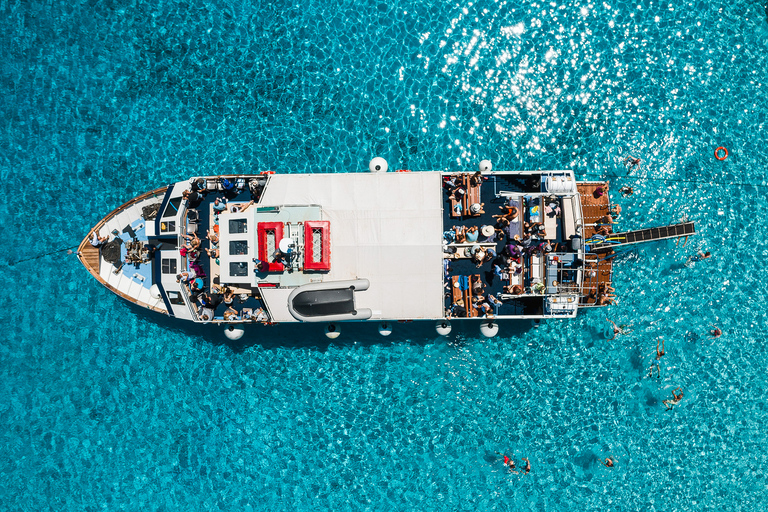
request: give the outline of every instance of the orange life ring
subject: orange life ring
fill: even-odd
[[[728,156],[728,150],[724,147],[718,147],[717,149],[716,147],[714,154],[716,159],[721,161],[725,160]],[[724,153],[723,157],[719,156],[719,152],[722,150]]]

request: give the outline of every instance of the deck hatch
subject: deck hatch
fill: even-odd
[[[304,225],[304,242],[305,246],[304,265],[305,270],[314,271],[326,271],[330,270],[330,221],[307,221]]]
[[[279,222],[259,222],[257,227],[258,235],[258,259],[268,263],[269,268],[269,272],[282,272],[284,269],[284,265],[273,261],[274,255],[278,247],[279,241],[283,238],[284,228],[283,223]]]

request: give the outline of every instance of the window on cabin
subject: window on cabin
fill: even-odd
[[[171,291],[167,292],[167,294],[170,304],[180,305],[184,305],[184,301],[180,293],[175,291]]]
[[[162,218],[173,217],[177,215],[182,200],[181,196],[170,200],[163,214]]]
[[[229,241],[229,253],[231,256],[238,255],[248,255],[248,241]]]
[[[244,262],[230,262],[230,276],[236,277],[242,277],[248,275],[248,264]]]
[[[247,219],[233,219],[229,221],[229,230],[230,234],[234,234],[247,233]]]
[[[177,273],[177,263],[176,259],[161,259],[161,270],[162,274],[170,274],[172,275]]]
[[[160,229],[162,233],[176,232],[176,222],[174,221],[164,221],[160,223]]]

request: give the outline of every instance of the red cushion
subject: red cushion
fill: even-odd
[[[279,222],[260,222],[257,227],[258,235],[258,259],[268,263],[268,272],[280,272],[284,270],[284,265],[281,263],[274,263],[270,261],[273,254],[268,254],[268,245],[267,243],[268,237],[274,237],[274,246],[276,250],[280,241],[283,237],[283,223]]]
[[[304,225],[304,270],[326,271],[330,270],[330,221],[307,221]],[[320,229],[321,233],[320,254],[314,254],[313,235],[313,229]]]

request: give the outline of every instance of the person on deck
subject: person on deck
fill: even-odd
[[[203,200],[203,196],[200,192],[196,191],[185,190],[182,194],[182,198],[188,201],[190,206],[194,207],[200,204]]]
[[[207,232],[207,237],[211,244],[211,247],[217,246],[219,242],[219,237],[218,235],[215,231],[209,230]]]
[[[100,247],[100,246],[108,241],[108,237],[102,237],[99,235],[97,230],[94,230],[91,235],[90,240],[91,245],[95,247]]]
[[[456,187],[452,189],[449,195],[449,198],[454,200],[458,202],[461,202],[466,193],[466,189],[461,185],[457,185]]]
[[[493,317],[492,310],[492,306],[488,303],[483,295],[480,295],[474,299],[474,308],[478,311],[479,315],[489,317]]]
[[[220,198],[216,198],[212,206],[215,215],[216,214],[217,215],[223,212],[227,212],[227,206],[226,202],[222,199]]]
[[[225,287],[223,291],[223,303],[228,306],[232,306],[233,302],[234,304],[235,295],[234,291],[229,288],[230,287]]]
[[[464,226],[453,226],[453,229],[455,233],[455,237],[456,243],[465,243],[467,242],[466,231],[466,227]]]
[[[503,302],[500,300],[494,295],[490,293],[487,296],[487,300],[489,304],[493,307],[494,311],[494,315],[497,316],[499,308],[503,305]]]
[[[189,271],[185,271],[180,273],[176,275],[176,283],[182,282],[186,283],[196,278],[196,273],[194,269],[190,269]]]
[[[202,278],[198,277],[190,281],[190,291],[194,293],[197,292],[201,292],[204,288],[204,281]]]
[[[201,241],[199,237],[198,237],[196,233],[192,233],[191,235],[182,234],[182,237],[188,240],[188,243],[184,245],[189,249],[194,250],[199,250],[201,245]]]
[[[239,313],[238,311],[231,307],[228,307],[226,311],[224,312],[223,316],[224,320],[240,320]]]
[[[451,305],[450,315],[454,317],[467,317],[467,311],[462,301],[456,301]]]
[[[251,200],[251,201],[243,206],[244,205],[235,205],[231,207],[229,209],[231,213],[242,213],[246,212],[254,203],[255,205],[255,201]]]
[[[483,247],[479,247],[481,248],[475,252],[472,256],[472,260],[476,265],[477,269],[481,267],[485,260],[487,255],[487,251]]]

